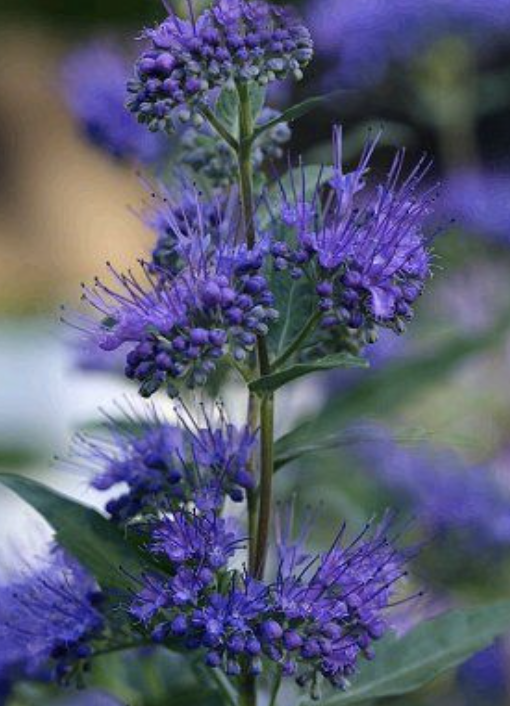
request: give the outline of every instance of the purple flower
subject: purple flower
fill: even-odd
[[[153,532],[150,550],[155,555],[163,554],[174,565],[180,567],[181,565],[201,570],[209,569],[215,573],[226,566],[230,557],[234,555],[239,546],[240,540],[237,528],[233,522],[219,518],[215,512],[201,514],[185,511],[178,511],[171,516],[163,519]]]
[[[177,513],[157,527],[153,536],[152,551],[164,554],[174,575],[169,578],[146,577],[144,588],[133,602],[132,613],[139,618],[156,641],[178,640],[189,649],[202,649],[206,665],[212,668],[220,668],[229,676],[241,674],[244,665],[253,674],[259,674],[267,663],[276,662],[281,665],[284,676],[292,676],[315,695],[318,677],[322,674],[333,686],[344,687],[347,678],[355,672],[360,657],[373,658],[372,643],[382,637],[388,628],[386,610],[390,607],[396,584],[406,575],[403,567],[411,553],[397,551],[388,536],[390,525],[389,518],[374,528],[370,523],[352,542],[344,542],[345,525],[328,551],[312,557],[303,545],[308,533],[308,524],[296,540],[291,539],[289,522],[279,531],[277,576],[273,582],[256,581],[228,565],[239,547],[237,536],[213,514]]]
[[[372,642],[382,638],[389,626],[385,614],[397,584],[406,574],[403,568],[411,553],[396,551],[387,535],[391,524],[388,516],[377,528],[368,524],[356,539],[342,547],[345,525],[340,531],[335,541],[328,551],[301,566],[304,560],[303,550],[299,549],[300,561],[295,561],[296,545],[279,545],[280,556],[292,556],[292,562],[281,560],[279,573],[271,593],[283,630],[281,641],[276,637],[272,643],[301,685],[309,684],[312,690],[319,672],[336,687],[344,687],[347,678],[355,672],[359,657],[373,658]]]
[[[374,439],[369,446],[362,448],[362,457],[366,459],[375,478],[391,491],[399,495],[410,504],[420,521],[432,534],[447,535],[460,532],[464,540],[461,545],[463,551],[476,553],[482,548],[507,546],[510,541],[510,498],[487,467],[470,466],[463,462],[452,452],[441,451],[427,446],[410,449],[399,447],[385,431],[381,429],[380,440]]]
[[[151,44],[150,48],[142,53],[135,66],[135,77],[128,85],[129,96],[128,107],[153,131],[173,129],[175,116],[184,123],[194,116],[196,124],[201,125],[200,108],[208,103],[211,90],[233,82],[245,83],[253,81],[261,85],[293,75],[301,79],[303,68],[309,63],[313,52],[309,31],[298,22],[288,9],[270,5],[262,0],[214,0],[197,18],[192,11],[189,19],[183,20],[172,14],[160,25],[144,33]]]
[[[181,250],[182,233],[191,230],[204,230],[212,243],[218,243],[224,232],[228,235],[227,213],[229,219],[235,210],[232,198],[227,198],[221,195],[210,201],[202,197],[198,206],[196,189],[183,177],[181,187],[171,191],[162,184],[158,184],[158,190],[150,193],[155,203],[141,216],[145,224],[156,233],[157,240],[152,252],[152,260],[156,270],[177,274],[186,263]],[[178,196],[173,195],[177,190]]]
[[[409,66],[411,61],[424,55],[442,40],[452,36],[461,38],[482,53],[493,51],[494,47],[507,41],[510,0],[428,0],[424,2],[420,0],[346,0],[333,4],[328,0],[309,0],[308,21],[317,45],[327,61],[327,79],[330,84],[339,80],[353,85],[377,83],[382,80],[392,64]]]
[[[131,607],[131,614],[146,625],[151,627],[155,641],[162,642],[170,634],[182,637],[186,634],[190,613],[209,593],[226,569],[229,560],[244,545],[235,521],[220,518],[217,512],[188,511],[183,509],[175,512],[152,525],[150,532],[149,552],[157,558],[165,557],[171,577],[149,575],[142,577],[143,589],[136,595]],[[157,624],[153,621],[158,615],[161,619]]]
[[[510,173],[499,170],[491,170],[479,171],[472,169],[467,169],[450,175],[445,186],[443,209],[455,218],[457,225],[471,233],[484,237],[488,237],[504,244],[510,244]]]
[[[101,596],[94,581],[77,562],[55,547],[41,565],[36,568],[28,568],[6,585],[0,586],[0,666],[2,671],[20,667],[28,673],[33,673],[50,661],[54,662],[56,679],[65,680],[76,662],[86,661],[92,652],[90,640],[100,635],[104,622],[97,606]]]
[[[177,238],[176,249],[184,265],[176,275],[141,263],[141,281],[131,272],[125,276],[109,267],[118,285],[114,290],[97,279],[94,288],[84,288],[84,298],[100,315],[99,322],[85,318],[80,326],[103,350],[114,350],[127,344],[126,376],[141,382],[141,395],[149,396],[166,383],[169,394],[175,394],[175,381],[182,380],[190,387],[204,385],[219,361],[228,355],[239,363],[248,357],[255,347],[258,336],[265,336],[278,314],[273,307],[274,298],[262,270],[268,246],[263,241],[250,251],[244,243],[238,243],[238,224],[225,208],[220,214],[222,238],[217,243],[213,241],[203,206],[196,196],[196,217],[183,226],[168,212],[170,225]]]
[[[125,107],[125,85],[130,72],[131,63],[128,56],[112,44],[95,42],[76,50],[66,58],[62,71],[62,83],[65,100],[80,127],[91,142],[115,158],[147,164],[154,163],[163,157],[167,149],[161,138],[150,134],[139,125]]]
[[[185,408],[178,410],[180,425],[167,422],[154,408],[144,417],[128,410],[123,410],[124,418],[118,422],[109,420],[106,436],[92,437],[88,435],[77,435],[73,450],[81,466],[94,473],[91,486],[100,491],[127,486],[127,490],[109,501],[105,507],[115,521],[124,522],[139,516],[173,509],[191,501],[202,510],[220,509],[228,496],[237,503],[244,499],[246,490],[254,487],[254,478],[249,469],[249,461],[258,437],[245,426],[237,427],[228,421],[222,408],[218,406],[216,415],[207,415],[202,406],[202,418],[197,422]]]
[[[108,351],[98,348],[95,342],[91,340],[84,342],[81,336],[76,335],[76,332],[72,332],[72,335],[65,342],[67,345],[72,367],[79,371],[89,373],[100,373],[123,374],[124,362],[124,358],[121,351],[114,352]]]
[[[429,167],[421,160],[407,176],[403,174],[404,153],[400,150],[395,157],[385,182],[370,190],[366,178],[372,156],[377,144],[377,137],[367,142],[357,168],[352,173],[345,173],[342,164],[342,132],[335,130],[335,166],[327,188],[318,183],[312,196],[308,197],[309,187],[303,174],[301,188],[295,184],[283,194],[283,221],[292,234],[291,241],[275,241],[271,248],[277,270],[290,269],[291,276],[297,280],[305,274],[314,282],[322,329],[331,332],[344,328],[364,333],[366,343],[375,340],[375,327],[380,326],[401,332],[413,314],[412,306],[421,293],[430,273],[430,259],[424,227],[434,199],[434,189],[422,189],[422,182]]]

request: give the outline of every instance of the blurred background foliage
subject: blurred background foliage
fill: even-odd
[[[314,538],[321,546],[340,517],[356,525],[388,506],[396,507],[404,520],[412,518],[410,533],[426,543],[412,580],[427,593],[418,603],[402,605],[402,626],[453,604],[507,596],[510,586],[510,236],[510,29],[503,28],[497,42],[487,29],[477,45],[467,34],[448,31],[402,62],[393,57],[382,76],[366,84],[336,72],[337,53],[322,50],[303,84],[283,90],[276,100],[284,104],[340,86],[344,90],[324,108],[294,125],[293,151],[316,163],[329,156],[330,123],[341,121],[347,134],[346,159],[353,162],[369,127],[384,126],[383,146],[405,143],[411,155],[426,152],[435,156],[435,173],[443,184],[438,202],[435,280],[420,304],[416,319],[405,336],[387,343],[385,338],[371,351],[372,371],[323,374],[293,386],[280,403],[286,413],[278,448],[279,458],[290,466],[278,472],[277,487],[282,497],[295,490],[299,512],[324,501],[314,518]],[[129,41],[164,12],[158,0],[3,0],[0,11],[0,316],[0,467],[46,477],[63,489],[94,500],[80,478],[46,469],[54,453],[64,454],[73,430],[95,419],[97,406],[131,389],[113,375],[80,372],[57,320],[60,302],[77,303],[80,282],[104,271],[104,261],[111,260],[122,269],[151,247],[151,234],[132,213],[146,197],[135,167],[115,162],[85,141],[65,108],[58,86],[61,61],[68,51],[89,37],[115,35]],[[116,656],[92,675],[95,686],[120,697],[104,704],[164,705],[172,682],[172,703],[214,705],[219,699],[179,663]],[[472,706],[510,704],[510,653],[504,640],[422,694],[402,699],[397,703]],[[103,691],[93,692],[88,702],[23,683],[4,689],[9,706],[103,704]],[[0,574],[16,536],[30,519],[24,509],[2,490]],[[298,4],[310,16],[329,2],[332,12],[353,0],[310,0]],[[431,456],[431,448],[449,452],[438,459]],[[342,23],[338,24],[338,44],[342,47]],[[381,165],[390,152],[382,149]]]

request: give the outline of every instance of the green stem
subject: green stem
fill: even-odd
[[[248,501],[249,527],[251,536],[249,563],[251,575],[261,577],[263,574],[269,534],[272,498],[273,454],[273,400],[271,396],[263,399],[260,405],[261,447],[260,482],[258,525],[256,521],[257,510],[255,494],[250,493]],[[255,208],[253,180],[252,149],[254,134],[253,119],[248,85],[240,82],[237,86],[239,101],[239,142],[237,151],[239,174],[239,182],[244,232],[248,248],[252,249],[256,243],[256,234],[254,218]],[[247,674],[243,680],[240,692],[240,706],[257,706],[257,690],[255,677]],[[270,371],[270,361],[264,337],[259,337],[257,343],[257,354],[259,373],[266,376]],[[258,424],[258,402],[252,395],[249,402],[250,420],[252,428]]]
[[[234,689],[219,670],[206,668],[201,665],[194,665],[194,669],[199,679],[205,678],[206,680],[210,678],[214,681],[218,691],[223,696],[225,705],[233,706],[237,706]]]
[[[257,698],[256,685],[254,676],[250,675],[246,675],[243,680],[243,683],[240,692],[239,706],[256,706]]]
[[[238,152],[240,147],[238,142],[235,138],[209,108],[203,107],[201,110],[202,114],[224,141],[236,152]]]
[[[240,82],[237,87],[239,98],[239,129],[240,139],[238,151],[239,176],[244,226],[247,243],[250,249],[254,247],[256,238],[254,219],[254,198],[252,164],[252,150],[253,122],[248,85]]]
[[[281,670],[279,670],[274,682],[268,706],[276,706],[277,700],[282,678],[282,674]]]
[[[260,464],[260,496],[254,573],[255,577],[259,579],[263,579],[270,529],[272,502],[272,487],[274,471],[274,398],[272,394],[268,394],[261,400],[261,421],[260,430],[261,438],[260,443],[261,447]]]
[[[248,532],[249,536],[248,557],[249,574],[253,576],[255,564],[255,542],[257,523],[257,496],[255,490],[249,490],[247,495],[248,511]],[[250,391],[248,403],[248,425],[252,434],[258,429],[259,423],[259,404],[258,397]],[[249,470],[255,477],[255,461],[253,453],[249,460]]]
[[[271,371],[274,371],[281,367],[301,346],[308,337],[315,327],[321,316],[320,312],[316,312],[311,315],[299,333],[280,356],[275,360],[271,366]]]

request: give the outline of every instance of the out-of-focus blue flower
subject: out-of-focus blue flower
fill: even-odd
[[[232,677],[241,674],[243,664],[254,675],[261,673],[265,662],[279,663],[285,676],[294,678],[316,696],[320,674],[336,687],[344,688],[347,678],[355,672],[360,657],[374,658],[372,643],[382,637],[388,628],[386,614],[397,584],[405,574],[403,567],[410,553],[397,551],[389,536],[390,518],[375,526],[367,525],[353,542],[344,541],[345,525],[328,551],[312,558],[303,544],[307,536],[306,530],[294,541],[288,527],[280,533],[277,547],[278,565],[275,580],[269,583],[257,581],[228,567],[239,546],[238,536],[213,514],[184,513],[168,520],[156,529],[150,548],[159,555],[162,551],[176,573],[170,579],[155,575],[144,577],[145,586],[132,605],[132,612],[151,633],[154,641],[177,640],[189,649],[203,649],[205,663],[212,668],[220,668]]]
[[[74,454],[80,466],[93,473],[92,486],[101,491],[120,488],[120,493],[107,503],[106,509],[116,521],[125,522],[139,515],[171,510],[185,503],[193,503],[202,510],[222,508],[226,497],[240,503],[244,499],[246,489],[253,488],[255,482],[248,465],[256,443],[257,435],[249,430],[247,426],[236,427],[227,420],[223,409],[219,405],[214,416],[207,414],[202,407],[202,417],[198,421],[182,408],[179,412],[180,424],[171,424],[153,408],[145,417],[124,409],[124,418],[118,422],[111,420],[107,426],[107,436],[95,437],[88,435],[77,435],[74,446]]]
[[[262,0],[213,0],[208,7],[196,18],[191,10],[189,19],[183,20],[173,13],[160,25],[144,33],[151,45],[136,62],[134,79],[128,84],[130,109],[153,131],[173,129],[175,117],[184,123],[194,117],[196,124],[201,124],[200,108],[207,104],[211,90],[236,81],[246,83],[253,81],[261,85],[293,75],[298,79],[313,55],[312,43],[308,30],[300,24],[289,9],[271,5]]]
[[[125,106],[125,86],[131,72],[131,63],[128,56],[111,43],[94,42],[76,50],[66,58],[62,68],[62,87],[65,100],[79,126],[91,142],[114,157],[123,160],[150,164],[161,161],[168,149],[162,137],[151,134],[138,123]]]
[[[95,582],[79,564],[60,549],[54,548],[40,565],[33,569],[28,567],[8,583],[0,587],[0,672],[8,675],[10,670],[19,668],[28,673],[34,673],[51,660],[55,665],[55,678],[65,680],[75,664],[80,661],[85,662],[92,652],[89,641],[100,633],[105,623],[97,607],[101,599],[101,595]]]
[[[344,0],[333,3],[329,0],[310,0],[309,5],[308,21],[318,49],[327,60],[327,79],[332,82],[339,79],[344,85],[375,84],[383,78],[391,64],[404,64],[428,51],[440,40],[450,36],[462,37],[483,54],[492,51],[498,43],[508,42],[508,30],[510,26],[510,0],[415,0]]]
[[[477,654],[461,666],[458,672],[458,686],[465,697],[466,703],[479,705],[494,706],[507,704],[508,694],[508,683],[507,672],[508,656],[503,642],[497,643]]]
[[[362,455],[372,476],[385,487],[398,495],[410,505],[419,521],[432,533],[447,536],[452,533],[460,533],[466,539],[462,544],[463,551],[476,552],[482,547],[506,547],[510,542],[510,496],[492,474],[489,468],[481,466],[470,466],[463,462],[452,452],[440,450],[425,445],[417,448],[404,448],[397,445],[388,433],[381,429],[379,439],[374,438],[369,445],[363,446]]]
[[[510,245],[510,171],[465,169],[451,174],[445,182],[443,210],[448,212],[456,220],[456,224],[464,230],[479,236],[486,236],[504,244]]]

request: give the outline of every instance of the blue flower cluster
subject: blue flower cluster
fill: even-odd
[[[78,664],[85,664],[93,652],[89,641],[100,636],[104,626],[104,620],[98,608],[103,598],[95,582],[76,561],[59,549],[54,548],[41,566],[27,570],[0,588],[0,668],[2,672],[17,667],[27,674],[34,674],[49,662],[53,661],[55,678],[60,681],[69,680]]]
[[[213,0],[212,4],[197,17],[193,15],[186,21],[172,14],[159,26],[145,32],[151,46],[143,52],[135,66],[135,78],[128,83],[128,108],[153,131],[173,129],[175,117],[184,123],[194,117],[196,124],[201,124],[200,107],[207,104],[211,90],[235,81],[246,83],[252,81],[264,85],[271,81],[285,79],[289,74],[301,79],[303,69],[312,58],[313,50],[309,32],[288,9],[270,5],[262,0]]]
[[[143,577],[144,587],[134,599],[130,613],[146,625],[150,624],[154,617],[163,609],[175,609],[175,614],[169,614],[168,618],[153,626],[152,635],[156,642],[162,642],[169,635],[185,634],[180,628],[185,620],[185,615],[178,614],[180,608],[196,601],[201,593],[206,590],[215,582],[218,572],[226,567],[228,561],[243,541],[233,521],[221,519],[215,511],[202,513],[182,509],[165,518],[153,528],[152,540],[149,549],[156,557],[164,556],[170,564],[171,578],[160,575],[147,575]]]
[[[183,408],[179,411],[180,425],[170,424],[153,408],[145,418],[125,410],[124,420],[108,422],[108,437],[77,436],[75,444],[75,455],[88,470],[93,469],[92,487],[104,492],[118,486],[127,486],[127,491],[107,502],[106,510],[116,522],[125,522],[140,516],[171,509],[191,501],[202,510],[221,509],[227,496],[236,503],[244,500],[246,490],[254,488],[255,480],[249,469],[249,461],[257,442],[257,435],[249,430],[247,426],[237,427],[227,421],[224,411],[221,407],[217,407],[218,422],[202,408],[203,420],[200,426]]]
[[[385,612],[389,605],[396,585],[405,575],[403,567],[408,557],[394,548],[388,538],[389,521],[385,520],[377,527],[367,526],[355,540],[343,546],[344,526],[328,552],[311,558],[302,546],[280,543],[278,547],[280,559],[275,580],[270,583],[256,580],[228,567],[240,545],[239,534],[213,513],[200,514],[183,512],[168,518],[154,529],[149,550],[157,556],[163,554],[175,573],[170,579],[154,575],[146,576],[143,588],[135,598],[131,610],[157,642],[180,641],[187,649],[203,649],[205,662],[210,668],[219,668],[232,677],[248,672],[255,675],[261,673],[265,662],[277,664],[283,675],[292,677],[315,693],[321,676],[337,687],[345,688],[347,678],[355,672],[360,655],[370,660],[373,656],[372,643],[382,637],[388,628]]]
[[[281,218],[292,235],[272,242],[271,249],[276,270],[289,270],[292,278],[299,279],[305,275],[314,282],[318,309],[322,312],[320,324],[323,330],[350,330],[366,332],[367,342],[373,342],[375,327],[380,326],[401,332],[413,314],[412,306],[421,293],[425,282],[430,275],[430,259],[427,240],[423,228],[435,195],[435,188],[421,190],[421,184],[428,167],[420,162],[407,176],[403,177],[403,152],[397,152],[385,183],[380,184],[373,190],[368,188],[366,177],[378,139],[368,140],[357,168],[353,172],[344,173],[342,165],[342,130],[336,129],[335,134],[335,167],[326,187],[319,181],[312,196],[308,197],[308,188],[304,172],[301,189],[294,185],[285,192]]]
[[[316,322],[307,353],[354,350],[376,340],[380,326],[401,333],[413,314],[413,306],[431,273],[429,241],[424,229],[436,195],[436,187],[421,187],[428,168],[422,161],[403,177],[403,152],[397,153],[385,182],[369,189],[366,176],[378,139],[368,140],[358,166],[353,172],[343,172],[341,130],[335,131],[335,163],[327,180],[320,178],[310,191],[304,169],[300,185],[282,186],[278,215],[263,233],[256,221],[257,246],[250,250],[245,242],[236,193],[208,200],[193,187],[183,188],[181,199],[176,201],[164,189],[155,210],[144,218],[158,235],[152,263],[142,263],[142,279],[110,270],[118,283],[115,289],[97,280],[94,288],[85,288],[84,297],[100,314],[99,322],[87,319],[82,327],[99,348],[109,351],[121,348],[126,354],[126,376],[139,382],[141,394],[148,397],[163,386],[173,396],[182,382],[189,387],[203,386],[222,361],[242,364],[250,356],[259,337],[265,337],[278,315],[278,275],[304,280],[309,290],[309,299],[315,301]]]
[[[168,150],[162,137],[150,133],[131,116],[125,108],[125,85],[131,70],[131,59],[111,43],[95,42],[77,49],[66,58],[62,70],[62,85],[65,100],[80,127],[91,142],[117,159],[139,162],[143,164],[152,164],[163,159]]]
[[[176,395],[175,380],[185,381],[189,388],[204,385],[221,360],[227,356],[240,363],[254,350],[258,336],[265,336],[278,314],[274,307],[274,297],[262,272],[267,246],[263,241],[250,251],[244,243],[236,243],[238,225],[226,207],[218,212],[219,224],[216,231],[223,233],[219,243],[212,238],[202,204],[197,193],[195,203],[195,216],[184,224],[170,210],[167,214],[171,230],[176,235],[176,251],[183,264],[177,275],[141,262],[144,285],[132,274],[122,275],[109,267],[119,286],[117,292],[97,279],[94,288],[84,288],[84,299],[103,316],[99,322],[86,320],[85,328],[103,350],[115,350],[124,344],[130,344],[125,372],[128,378],[141,382],[140,393],[147,398],[165,384],[170,395]]]

